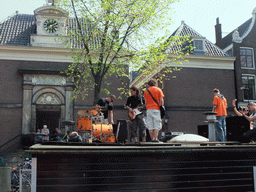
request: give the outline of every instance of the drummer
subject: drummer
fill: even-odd
[[[106,98],[100,98],[97,103],[98,106],[106,108],[104,109],[106,110],[102,110],[103,116],[104,114],[104,118],[103,122],[104,124],[108,124],[108,117],[110,117],[110,124],[114,124],[113,117],[113,103],[116,99],[116,96],[111,94],[112,95],[108,95],[110,96]]]

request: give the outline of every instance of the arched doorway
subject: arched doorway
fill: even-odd
[[[53,134],[56,127],[57,128],[61,128],[61,122],[65,113],[64,97],[57,91],[53,89],[43,89],[38,92],[34,97],[35,103],[34,107],[35,109],[35,118],[34,116],[36,130],[38,129],[42,129],[43,125],[47,125],[48,128],[51,134]]]
[[[37,108],[36,113],[36,129],[42,129],[43,125],[47,125],[48,128],[51,134],[53,134],[55,129],[56,128],[60,128],[61,124],[61,113],[60,108],[55,110],[53,110]]]
[[[74,103],[69,101],[73,94],[73,84],[65,77],[59,75],[37,74],[24,74],[23,79],[23,95],[22,118],[22,133],[26,134],[29,132],[35,132],[43,123],[36,122],[38,121],[43,122],[39,116],[43,116],[51,122],[51,127],[56,128],[57,120],[61,121],[73,120]],[[66,133],[69,127],[64,127]],[[50,120],[53,115],[56,118]]]

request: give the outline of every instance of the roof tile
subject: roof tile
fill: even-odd
[[[17,14],[12,17],[11,17],[2,23],[0,25],[0,44],[5,45],[9,45],[26,46],[30,46],[30,35],[36,33],[36,26],[35,19],[34,15],[18,14]]]
[[[173,36],[188,36],[188,35],[193,38],[193,37],[197,37],[204,38],[204,37],[193,29],[183,22],[182,23],[178,29],[176,30],[175,31],[170,37]],[[206,51],[205,55],[210,56],[228,56],[225,52],[214,44],[209,41],[210,40],[205,39],[205,43]],[[181,51],[183,45],[174,45],[170,47],[166,52],[174,52]],[[193,54],[195,55],[196,53],[194,52]]]

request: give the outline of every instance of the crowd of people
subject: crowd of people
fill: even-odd
[[[48,128],[47,129],[47,125],[43,125],[43,128],[42,129],[38,129],[35,136],[35,142],[37,143],[41,142],[45,142],[50,141],[50,132]],[[58,128],[56,128],[54,132],[53,141],[61,141],[62,139],[62,133],[60,129]]]

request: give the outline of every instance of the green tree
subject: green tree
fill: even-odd
[[[171,24],[171,5],[177,0],[60,0],[57,6],[69,12],[69,16],[75,18],[76,26],[68,30],[69,40],[66,42],[68,47],[72,48],[73,54],[73,62],[69,67],[67,74],[75,80],[74,97],[82,94],[85,98],[89,90],[94,90],[94,105],[96,102],[102,89],[102,83],[105,82],[108,76],[115,75],[121,79],[128,76],[127,71],[128,67],[134,69],[140,69],[140,73],[142,73],[146,76],[160,71],[164,74],[160,66],[168,60],[174,62],[181,59],[184,54],[182,51],[170,53],[176,56],[171,58],[165,52],[169,46],[178,45],[189,39],[186,37],[173,37],[166,41],[168,33],[167,34],[165,28]],[[123,85],[123,87],[119,87],[120,92],[125,92],[128,85]],[[164,72],[169,72],[173,69],[169,69]]]

